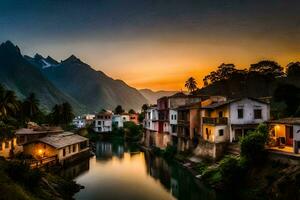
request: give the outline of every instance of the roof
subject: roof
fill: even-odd
[[[296,125],[300,125],[300,118],[294,118],[290,117],[292,118],[284,118],[276,120],[272,120],[268,121],[268,123],[273,124],[283,124]]]
[[[18,135],[31,135],[35,134],[52,133],[59,133],[64,131],[59,127],[50,127],[48,128],[39,128],[35,129],[29,128],[22,128],[17,130],[15,134]]]
[[[175,93],[175,94],[168,97],[172,98],[184,98],[188,96],[189,95],[187,95],[182,92],[177,92],[179,93]]]
[[[241,98],[233,99],[225,101],[216,102],[206,106],[201,107],[204,109],[214,109],[222,106],[227,105],[231,103],[239,101],[245,99],[249,99],[260,103],[267,104],[268,104],[268,103],[262,100],[250,97],[244,97],[246,98]]]
[[[75,134],[71,132],[64,132],[64,133],[56,135],[52,135],[48,136],[38,139],[38,141],[42,142],[51,146],[57,149],[58,149],[71,145],[86,141],[88,141],[88,139],[77,134]]]

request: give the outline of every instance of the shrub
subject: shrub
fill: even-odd
[[[226,184],[235,184],[240,182],[242,175],[243,170],[241,166],[240,165],[240,159],[236,158],[238,157],[231,156],[227,156],[221,160],[219,165],[219,169],[222,176],[222,181]]]
[[[7,164],[6,171],[7,173],[10,178],[23,184],[30,189],[33,189],[38,184],[41,179],[42,176],[41,172],[37,169],[32,170],[28,165],[18,162],[10,162]]]
[[[249,163],[252,164],[257,164],[263,161],[265,157],[265,145],[268,139],[268,130],[266,126],[267,125],[259,125],[257,129],[254,131],[248,133],[241,141],[241,155],[246,158]]]

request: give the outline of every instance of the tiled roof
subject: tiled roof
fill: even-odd
[[[52,128],[44,129],[38,129],[22,128],[17,130],[15,134],[18,135],[27,135],[34,134],[51,133],[59,133],[64,131],[59,127],[50,127]]]
[[[69,132],[64,132],[64,133],[56,135],[52,135],[48,136],[38,139],[38,141],[42,142],[51,146],[58,149],[71,145],[86,141],[88,141],[88,139],[79,135]]]
[[[259,102],[264,104],[268,104],[268,103],[262,100],[250,97],[246,97],[244,98],[240,98],[228,100],[226,101],[216,102],[206,106],[201,107],[204,109],[212,109],[220,107],[231,103],[239,101],[244,99],[248,99]]]
[[[268,121],[268,123],[275,124],[283,124],[296,125],[300,125],[300,118],[282,118],[284,119],[272,120]]]

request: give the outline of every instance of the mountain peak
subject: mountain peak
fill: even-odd
[[[41,55],[37,53],[34,55],[34,59],[37,60],[41,60],[45,58]]]
[[[65,60],[62,62],[81,62],[81,60],[74,55],[73,54]]]
[[[0,45],[0,49],[5,49],[5,51],[12,53],[16,53],[20,55],[21,55],[19,47],[13,44],[11,41],[7,40],[7,41],[3,43]]]
[[[47,58],[45,60],[50,63],[53,64],[57,65],[58,64],[60,63],[54,59],[50,56],[47,56]]]

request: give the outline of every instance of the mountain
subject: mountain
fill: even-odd
[[[75,108],[77,112],[80,112],[84,107],[71,97],[65,94],[55,87],[39,70],[26,59],[22,55],[19,48],[9,41],[1,44],[0,47],[0,83],[9,89],[14,90],[19,98],[23,99],[27,96],[32,92],[35,93],[40,102],[43,109],[50,110],[55,104],[60,103],[67,101]]]
[[[164,90],[158,91],[153,91],[149,89],[140,89],[139,92],[150,102],[148,103],[155,104],[156,104],[157,100],[158,99],[164,96],[170,96],[178,92],[179,91],[162,91]]]
[[[27,56],[26,59],[40,70],[42,74],[46,77],[58,88],[62,91],[75,99],[79,102],[87,107],[89,112],[93,112],[101,110],[102,108],[109,109],[113,109],[118,105],[123,105],[121,106],[127,110],[131,108],[139,111],[144,103],[148,103],[147,99],[134,88],[129,86],[123,80],[115,80],[105,74],[101,71],[97,71],[87,64],[81,61],[80,59],[73,55],[59,63],[50,57],[44,58],[39,55],[37,55],[32,58]]]

